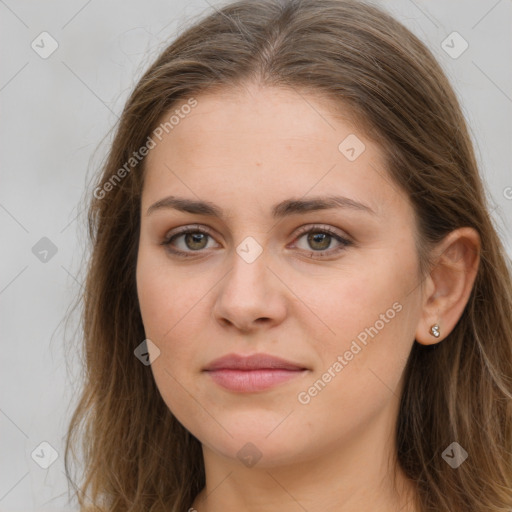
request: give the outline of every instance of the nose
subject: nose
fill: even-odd
[[[245,332],[253,331],[257,329],[274,327],[283,321],[287,314],[286,295],[286,287],[269,266],[269,258],[265,250],[252,262],[247,261],[237,253],[233,253],[233,264],[231,269],[225,276],[218,287],[212,314],[217,321],[223,326]]]

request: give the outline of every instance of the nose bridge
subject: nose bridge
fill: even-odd
[[[238,287],[239,285],[250,289],[254,293],[258,293],[265,289],[268,284],[266,274],[270,273],[267,267],[269,263],[269,252],[268,248],[264,247],[264,241],[259,242],[252,236],[246,236],[235,248],[235,253],[233,254],[232,269],[228,276],[231,285]],[[240,293],[241,289],[236,292]]]
[[[219,290],[214,308],[214,314],[220,321],[234,325],[241,329],[248,330],[255,321],[262,319],[276,321],[280,315],[284,314],[285,310],[284,304],[279,300],[279,289],[280,283],[273,275],[267,265],[271,267],[270,252],[253,237],[246,237],[235,248],[232,259],[231,269],[224,278],[223,283]]]

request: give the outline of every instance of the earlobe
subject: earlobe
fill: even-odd
[[[441,320],[435,321],[430,320],[430,323],[422,318],[418,326],[415,336],[417,342],[423,345],[431,345],[436,344],[440,342],[446,338],[447,334],[441,325]]]
[[[434,259],[435,264],[427,279],[427,285],[424,290],[421,317],[416,330],[416,341],[421,344],[428,345],[438,343],[447,337],[459,320],[469,299],[477,274],[480,257],[480,237],[474,228],[464,227],[451,232],[434,250],[436,254]]]

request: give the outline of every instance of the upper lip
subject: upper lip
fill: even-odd
[[[267,369],[302,370],[307,369],[303,365],[291,362],[278,357],[267,354],[259,353],[247,356],[235,354],[229,354],[215,360],[208,364],[204,369],[206,371],[225,369],[246,370]]]

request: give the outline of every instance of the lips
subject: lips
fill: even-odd
[[[279,370],[277,369],[294,371],[307,370],[305,366],[274,356],[266,354],[254,354],[249,356],[245,356],[236,354],[229,354],[213,361],[207,365],[204,371],[227,370],[243,370],[247,371],[256,370]]]
[[[223,388],[235,393],[250,393],[266,391],[278,385],[302,376],[307,373],[309,369],[300,364],[285,360],[278,357],[265,354],[254,354],[250,356],[245,356],[234,354],[230,354],[213,361],[203,370],[214,382]]]

